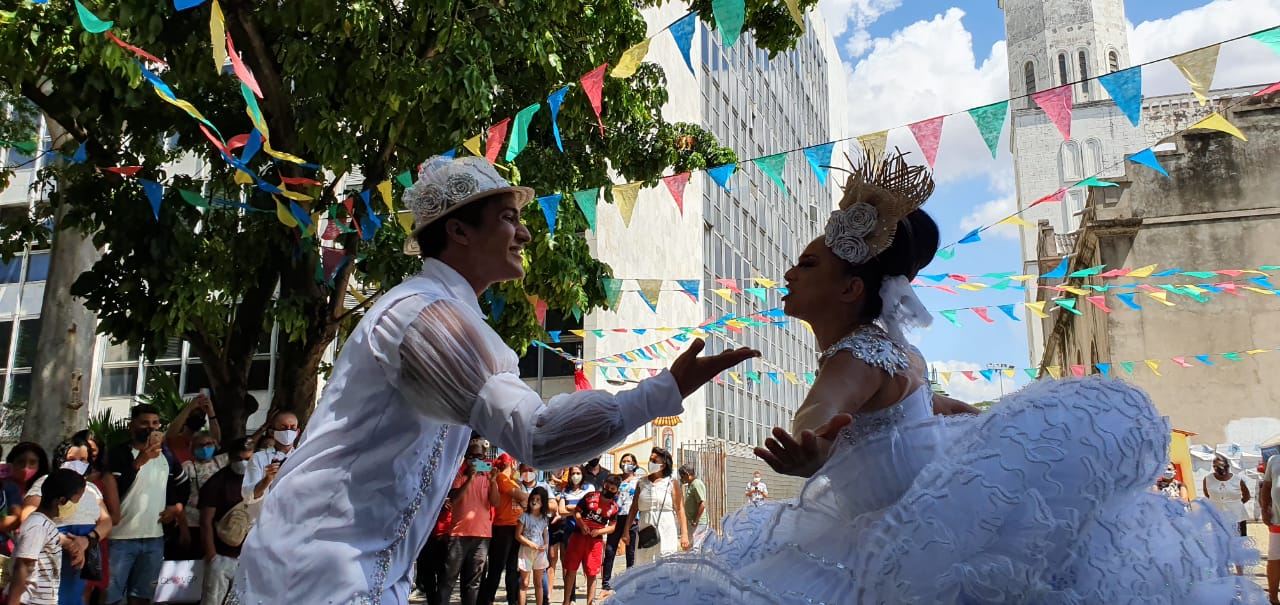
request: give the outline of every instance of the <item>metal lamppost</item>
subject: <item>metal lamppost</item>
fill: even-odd
[[[989,363],[986,367],[990,370],[995,370],[998,372],[997,377],[1000,387],[1000,395],[1002,398],[1004,394],[1003,383],[1004,371],[1014,369],[1014,365],[999,363]]]

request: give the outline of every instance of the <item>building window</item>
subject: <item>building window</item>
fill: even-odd
[[[1118,53],[1114,50],[1108,51],[1108,62],[1109,72],[1114,72],[1119,71],[1120,67],[1119,68]]]
[[[1090,139],[1086,142],[1085,153],[1085,164],[1089,174],[1100,174],[1103,168],[1103,154],[1101,144],[1098,139]]]
[[[1059,86],[1066,86],[1069,82],[1068,61],[1066,53],[1060,53],[1058,56],[1059,82]]]
[[[1079,75],[1081,92],[1086,98],[1089,93],[1089,75],[1087,63],[1087,56],[1085,50],[1080,50],[1078,54],[1079,70]]]
[[[1078,144],[1073,141],[1068,141],[1063,143],[1060,152],[1060,180],[1065,183],[1072,183],[1077,182],[1083,178],[1082,173],[1082,163],[1081,152]]]

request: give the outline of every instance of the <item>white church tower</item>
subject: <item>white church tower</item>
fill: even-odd
[[[1103,177],[1124,175],[1123,157],[1145,147],[1142,128],[1134,127],[1097,82],[1084,79],[1130,67],[1124,0],[998,0],[1005,15],[1009,77],[1011,119],[1011,144],[1014,160],[1018,209],[1024,209],[1042,198],[1100,172]],[[1024,212],[1021,217],[1034,225],[1046,220],[1059,235],[1076,231],[1087,194],[1084,187],[1068,190],[1061,202],[1044,203]],[[1073,87],[1073,109],[1070,140],[1066,140],[1048,117],[1028,95],[1076,81]],[[1023,229],[1021,240],[1023,272],[1038,273],[1038,230]],[[1032,366],[1040,364],[1043,350],[1043,323],[1028,320],[1028,340]],[[1035,301],[1035,290],[1027,292],[1028,301]]]

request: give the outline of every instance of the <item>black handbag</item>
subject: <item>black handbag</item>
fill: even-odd
[[[661,543],[661,538],[658,532],[656,525],[648,525],[640,529],[637,536],[638,548],[643,549],[651,548],[657,546]],[[666,496],[669,496],[672,488],[669,484],[667,492],[662,504],[659,508],[659,517],[660,517],[662,509],[666,502]]]
[[[89,544],[84,553],[84,564],[80,571],[80,578],[89,581],[101,581],[103,577],[102,552],[98,541],[90,538]]]

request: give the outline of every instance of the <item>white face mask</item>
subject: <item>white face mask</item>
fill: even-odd
[[[61,466],[62,469],[72,470],[74,472],[80,475],[84,475],[87,471],[89,467],[88,462],[80,460],[73,460],[69,461],[65,461]]]
[[[650,474],[659,473],[664,470],[664,465],[659,462],[652,462],[652,461],[648,463],[648,470]]]
[[[292,446],[297,436],[298,432],[297,430],[289,429],[287,430],[277,430],[273,431],[273,439],[281,446]]]
[[[574,474],[570,475],[570,482],[575,485],[581,484],[582,478],[582,474]]]
[[[753,483],[759,483],[761,479],[760,477],[753,477]]]
[[[521,477],[523,481],[527,483],[531,483],[535,481],[536,477],[536,472],[528,472],[522,473]]]
[[[244,460],[237,460],[230,463],[229,466],[232,470],[232,472],[238,474],[242,475],[246,474],[248,466],[248,461]]]

